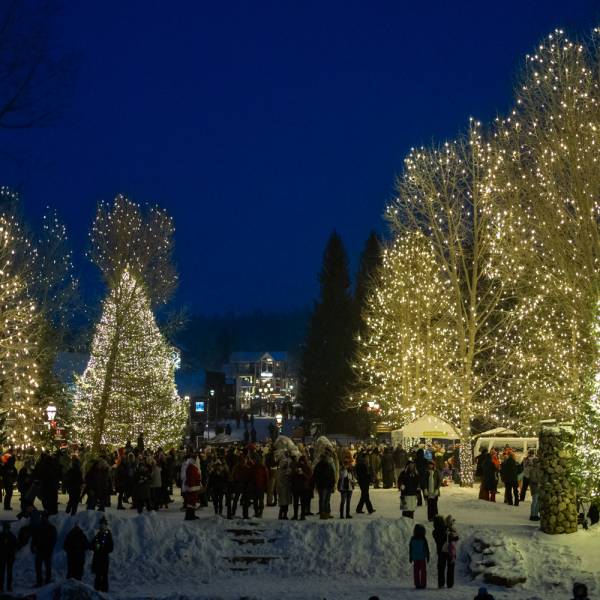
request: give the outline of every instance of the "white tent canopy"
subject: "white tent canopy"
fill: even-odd
[[[452,424],[438,417],[431,415],[424,415],[407,424],[401,429],[393,432],[393,437],[419,439],[423,438],[453,440],[457,440],[461,438],[460,434]]]

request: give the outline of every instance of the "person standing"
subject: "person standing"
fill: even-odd
[[[410,518],[414,518],[414,513],[417,507],[417,495],[420,489],[420,483],[419,476],[416,471],[415,462],[409,461],[400,477],[398,482],[401,495],[401,504],[402,516]]]
[[[79,460],[77,457],[73,457],[70,468],[67,471],[64,478],[64,484],[69,497],[66,509],[66,513],[74,516],[77,512],[78,506],[81,498],[81,494],[84,481]]]
[[[279,462],[277,472],[277,479],[276,483],[277,499],[279,507],[279,512],[278,519],[283,520],[288,520],[288,506],[293,503],[292,492],[292,485],[291,474],[292,476],[291,459],[287,453]]]
[[[343,465],[340,471],[338,482],[338,490],[341,494],[340,509],[340,518],[344,519],[344,508],[346,518],[351,520],[350,509],[350,504],[353,491],[356,483],[352,469],[352,461],[351,457],[347,457],[344,461]]]
[[[531,465],[529,467],[529,484],[532,500],[530,510],[530,521],[540,521],[539,508],[539,490],[542,477],[542,473],[539,464],[538,459],[534,458]]]
[[[15,457],[11,454],[2,469],[2,479],[5,496],[4,497],[4,510],[8,511],[12,511],[11,503],[14,485],[17,479],[17,471],[15,465]]]
[[[438,500],[440,495],[441,481],[442,483],[440,472],[436,469],[433,461],[428,462],[427,483],[423,492],[427,502],[427,509],[428,521],[432,522],[438,513]]]
[[[361,493],[358,504],[355,512],[359,514],[363,513],[363,506],[366,506],[368,513],[372,514],[375,510],[372,505],[369,494],[369,487],[371,480],[367,458],[364,452],[361,452],[358,457],[358,460],[356,468],[356,477]]]
[[[393,452],[394,466],[394,481],[397,482],[398,478],[405,467],[408,460],[408,456],[406,450],[402,446],[398,444]]]
[[[386,446],[381,457],[381,463],[383,484],[383,488],[388,489],[393,488],[395,484],[394,465],[394,460],[391,446]]]
[[[332,492],[335,486],[335,471],[332,463],[326,453],[323,453],[314,469],[313,475],[315,484],[319,498],[319,513],[321,519],[328,519],[333,518],[331,514],[330,500]]]
[[[99,524],[99,529],[90,545],[93,552],[92,567],[92,571],[95,575],[94,587],[96,591],[109,592],[109,556],[113,549],[113,542],[112,535],[107,526],[107,520],[103,516]]]
[[[36,587],[40,587],[44,584],[50,584],[52,577],[52,557],[57,538],[57,531],[54,525],[49,522],[47,513],[43,512],[41,516],[41,523],[32,529],[31,536],[31,543],[30,548],[35,557]],[[45,580],[42,575],[42,566],[44,566],[45,572]]]
[[[0,533],[0,592],[4,592],[5,573],[6,575],[7,592],[12,592],[13,566],[16,554],[17,544],[16,536],[10,530],[10,523],[5,520],[2,524],[2,530]]]
[[[518,465],[515,459],[514,453],[509,449],[506,457],[501,467],[501,477],[505,487],[505,498],[504,502],[510,505],[519,506],[518,474]]]
[[[524,458],[522,462],[522,483],[520,493],[520,500],[522,503],[525,499],[527,490],[529,486],[530,478],[530,471],[535,461],[535,451],[529,448],[527,457]]]
[[[416,589],[425,589],[427,580],[426,565],[430,558],[428,543],[427,543],[425,527],[417,523],[414,528],[414,532],[409,544],[409,560],[413,565],[414,583]]]
[[[66,536],[63,544],[63,548],[67,556],[67,579],[71,579],[81,580],[83,575],[85,562],[85,553],[88,548],[88,541],[84,533],[76,522],[73,527]]]
[[[485,498],[481,498],[495,503],[496,492],[497,494],[499,464],[498,463],[497,454],[495,449],[491,449],[482,460],[482,486],[485,491]]]
[[[452,589],[454,582],[454,576],[456,557],[456,543],[459,539],[454,526],[455,522],[450,515],[445,519],[438,515],[434,520],[433,536],[436,544],[438,563],[437,561],[438,584],[439,588],[447,587]]]

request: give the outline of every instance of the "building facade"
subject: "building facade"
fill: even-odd
[[[232,353],[225,368],[226,375],[235,381],[236,410],[249,411],[259,414],[272,415],[278,412],[292,412],[292,407],[295,401],[296,391],[296,378],[291,368],[287,352],[277,351],[266,351],[262,352],[236,352]]]

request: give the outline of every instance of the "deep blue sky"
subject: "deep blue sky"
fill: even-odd
[[[324,244],[334,227],[341,233],[354,264],[371,227],[384,231],[381,216],[409,147],[450,137],[465,126],[470,114],[485,121],[510,107],[515,78],[524,56],[541,38],[557,26],[586,34],[600,14],[592,0],[409,2],[308,1],[232,2],[112,0],[100,2],[68,2],[58,25],[63,43],[81,53],[80,73],[71,105],[57,125],[21,134],[18,143],[28,163],[17,173],[4,167],[0,183],[21,184],[25,211],[36,218],[47,203],[57,208],[69,226],[77,253],[83,253],[96,202],[122,192],[139,201],[157,202],[174,216],[181,283],[177,300],[202,311],[286,310],[308,303],[317,293],[317,276]]]

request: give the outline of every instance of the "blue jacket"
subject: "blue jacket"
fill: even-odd
[[[409,560],[412,562],[418,560],[429,560],[429,550],[427,540],[423,538],[418,538],[412,537],[410,541],[409,548]]]

